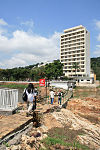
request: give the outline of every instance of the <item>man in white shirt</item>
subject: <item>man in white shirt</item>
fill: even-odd
[[[52,89],[50,93],[51,104],[53,104],[54,98],[54,91]]]

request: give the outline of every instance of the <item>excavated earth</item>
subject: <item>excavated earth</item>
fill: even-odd
[[[17,142],[13,143],[14,142],[10,142],[6,143],[11,146],[10,147],[6,147],[6,150],[40,150],[47,149],[45,144],[40,141],[50,136],[51,137],[58,137],[55,135],[65,136],[68,138],[65,138],[65,142],[73,143],[73,141],[78,141],[83,145],[84,145],[88,146],[90,150],[100,150],[100,94],[96,95],[98,96],[91,96],[76,98],[72,98],[68,101],[66,109],[63,108],[59,109],[59,105],[55,102],[52,108],[50,104],[43,105],[38,104],[39,109],[40,107],[41,112],[41,116],[40,120],[41,124],[38,128],[32,127],[31,130],[26,133],[22,134]],[[59,145],[54,145],[49,147],[50,150],[66,150],[70,150],[73,148],[69,147],[70,148],[57,144]],[[48,110],[48,105],[49,105],[49,109]],[[82,149],[81,147],[80,150]]]
[[[88,146],[91,149],[100,149],[100,100],[96,99],[88,98],[84,99],[73,99],[70,101],[69,102],[66,110],[64,109],[60,110],[62,111],[58,113],[55,112],[53,115],[56,119],[57,120],[66,126],[70,126],[70,129],[73,130],[77,131],[76,133],[76,137],[79,142],[83,144]],[[79,131],[81,130],[80,134],[78,134],[78,130]]]

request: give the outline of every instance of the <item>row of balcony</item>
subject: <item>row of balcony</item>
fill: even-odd
[[[72,46],[76,47],[82,45],[82,46],[86,43],[84,41],[80,41],[80,42],[71,43],[67,43],[59,46],[62,48],[67,47],[74,47]]]
[[[61,60],[61,64],[62,63],[66,64],[64,63],[69,62],[69,63],[78,62],[85,61],[84,57],[80,57],[82,58],[76,58],[78,59],[74,58],[76,59],[70,58],[66,58],[68,59]]]
[[[61,52],[66,51],[67,52],[76,51],[80,51],[84,50],[85,51],[84,47],[82,46],[80,47],[75,47],[67,48],[63,48],[62,47]]]
[[[73,70],[67,69],[69,70],[64,70],[64,73],[75,73],[75,70]],[[77,70],[76,73],[81,73],[85,72],[85,69],[80,69],[82,70]]]
[[[74,65],[68,65],[63,68],[65,70],[70,69],[74,70],[76,69],[72,69],[72,66]],[[79,68],[81,68],[77,70],[80,70],[85,68],[85,65],[81,64],[83,65],[79,65]]]
[[[82,49],[78,48],[74,47],[76,48],[71,48],[61,49],[61,53],[66,53],[64,54],[71,53],[78,53],[85,52],[85,49],[83,47]]]
[[[78,44],[83,43],[84,43],[84,40],[86,39],[82,38],[81,39],[73,40],[69,41],[71,40],[68,41],[65,41],[61,42],[61,46],[73,44],[75,44],[80,43]]]
[[[72,45],[78,45],[85,44],[84,40],[80,40],[79,42],[78,40],[74,42],[73,41],[71,42],[72,41],[68,42],[64,42],[66,43],[62,42],[64,43],[59,46],[63,47],[61,46],[65,46],[69,45],[67,46]]]
[[[79,31],[81,32],[74,32],[70,34],[64,33],[66,34],[61,35],[61,39],[67,38],[71,38],[75,36],[80,36],[85,34],[85,32],[83,31]]]
[[[66,62],[71,60],[74,61],[84,60],[85,57],[83,56],[79,57],[70,57],[62,59],[61,58],[61,62]]]
[[[70,62],[71,63],[68,62],[64,64],[65,68],[67,66],[72,66],[74,64]],[[84,65],[85,64],[84,61],[82,62],[77,62],[78,65]]]
[[[76,30],[65,31],[63,35],[61,36],[67,35],[65,36],[70,36],[75,34],[78,33],[79,34],[80,33],[84,33],[86,31],[83,29],[74,29]]]
[[[69,50],[65,50],[61,51],[61,56],[65,57],[64,56],[66,57],[66,55],[78,55],[85,54],[85,50],[84,49],[82,50],[76,50],[78,51],[72,50],[67,51]]]
[[[72,41],[70,42],[75,41],[84,40],[85,36],[84,35],[80,35],[78,36],[74,36],[70,38],[64,38],[62,39],[61,37],[61,43],[66,42]]]
[[[71,63],[68,62],[64,64],[65,68],[67,66],[72,66],[73,63],[69,62]],[[81,66],[79,65],[84,65],[86,63],[84,61],[80,62],[81,61],[77,61],[78,65]]]
[[[73,53],[69,52],[68,54],[67,52],[64,54],[65,53],[61,53],[61,57],[62,59],[70,57],[73,57],[71,58],[76,57],[85,56],[85,53],[84,52],[78,53]]]
[[[64,54],[61,54],[61,59],[74,58],[80,58],[85,56],[85,55],[84,51],[83,53],[75,53],[77,54],[73,53],[75,54],[70,53],[72,54],[67,54],[67,57],[66,54],[62,53]]]
[[[70,48],[77,47],[75,48],[79,47],[83,47],[84,49],[84,42],[80,43],[74,44],[68,44],[61,46],[61,49]]]

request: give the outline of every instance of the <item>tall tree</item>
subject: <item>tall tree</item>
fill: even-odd
[[[72,64],[72,69],[76,70],[75,71],[75,75],[76,77],[76,73],[80,68],[79,63],[75,62]]]
[[[56,79],[61,76],[63,75],[63,66],[59,60],[54,60],[54,62],[46,65],[45,68],[45,75],[47,78],[48,79],[54,79],[52,78]]]

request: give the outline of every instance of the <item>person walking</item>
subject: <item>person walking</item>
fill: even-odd
[[[51,104],[53,104],[54,98],[54,91],[52,89],[50,93]]]
[[[73,96],[73,87],[72,85],[69,89],[71,97],[70,95],[70,98],[74,97]]]
[[[29,83],[28,86],[24,91],[26,91],[27,97],[27,109],[26,116],[28,117],[30,112],[35,109],[35,98],[34,89],[34,85],[31,83]]]
[[[58,105],[60,103],[61,106],[62,96],[62,92],[60,90],[58,93]]]

